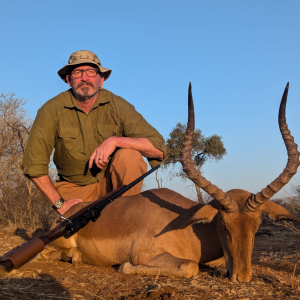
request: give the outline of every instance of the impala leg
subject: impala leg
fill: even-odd
[[[53,261],[58,261],[62,259],[61,254],[62,254],[62,250],[59,250],[53,247],[49,246],[47,247],[34,258],[38,260]]]
[[[76,267],[82,263],[81,256],[81,252],[76,248],[71,248],[67,249],[61,250],[54,249],[56,250],[52,250],[46,249],[37,256],[36,259],[40,260],[53,261],[58,261],[62,260],[67,262],[72,260],[72,264]]]
[[[162,253],[152,258],[145,264],[138,265],[134,266],[128,262],[121,265],[119,271],[126,274],[134,274],[142,276],[149,276],[154,275],[182,277],[190,278],[197,275],[199,271],[199,266],[197,262],[190,260],[183,259],[175,257],[168,253]]]
[[[75,268],[76,267],[82,264],[81,253],[77,248],[68,248],[70,249],[63,250],[61,255],[62,259],[62,260],[67,261],[71,261],[72,259],[72,264]]]

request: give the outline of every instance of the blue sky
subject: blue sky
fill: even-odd
[[[259,191],[277,177],[285,166],[287,158],[285,147],[280,135],[277,123],[278,106],[286,83],[291,82],[287,108],[287,122],[296,142],[300,143],[299,113],[300,109],[300,41],[299,37],[300,21],[300,4],[299,0],[203,1],[154,0],[150,1],[55,1],[1,1],[0,35],[1,39],[0,55],[2,67],[0,93],[15,92],[17,96],[28,100],[26,107],[32,119],[43,103],[69,87],[57,75],[58,70],[65,65],[70,54],[74,51],[85,49],[95,52],[99,57],[103,66],[114,70],[104,87],[132,103],[141,114],[167,138],[169,133],[177,122],[187,122],[187,83],[192,82],[196,116],[196,127],[201,129],[205,136],[216,134],[221,135],[228,154],[218,163],[207,163],[203,168],[204,176],[222,189],[241,188],[254,192]],[[193,191],[185,188],[189,184],[176,180],[168,181],[166,173],[161,173],[163,185],[193,198]],[[155,179],[147,179],[147,188],[156,187]],[[300,182],[300,175],[296,175],[291,183],[296,184]],[[280,195],[290,192],[289,184]]]

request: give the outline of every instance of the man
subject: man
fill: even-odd
[[[72,206],[80,202],[95,200],[124,184],[128,184],[147,171],[147,165],[141,156],[147,158],[152,167],[162,162],[166,154],[166,149],[164,139],[134,108],[131,104],[107,90],[103,89],[103,83],[111,75],[111,70],[104,68],[96,55],[90,51],[82,50],[71,54],[67,65],[58,71],[59,76],[72,88],[47,101],[39,110],[31,130],[22,162],[22,169],[25,175],[29,177],[37,187],[47,198],[58,213],[63,214]],[[48,167],[53,149],[55,149],[54,156],[54,162],[58,171],[58,181],[53,184],[48,175]],[[142,182],[125,194],[132,195],[141,192]]]

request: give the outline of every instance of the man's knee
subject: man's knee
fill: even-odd
[[[141,164],[145,167],[147,167],[147,163],[144,161],[143,157],[139,151],[130,149],[119,149],[114,155],[113,160],[116,160],[118,164],[122,162],[123,163],[127,165],[128,164]]]
[[[109,186],[107,189],[108,191],[113,190],[122,185],[128,184],[143,174],[147,171],[147,164],[144,160],[140,152],[136,150],[126,149],[119,149],[114,155],[110,163],[110,166],[107,170],[108,181],[107,182]],[[142,184],[142,180],[128,191],[123,194],[123,196],[128,195],[133,195],[137,194],[141,192]]]

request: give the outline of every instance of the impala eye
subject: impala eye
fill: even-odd
[[[226,226],[226,224],[223,219],[222,221],[221,219],[220,223],[223,229],[229,234],[230,234]]]
[[[225,227],[226,229],[226,224],[224,220],[221,220],[220,223],[222,226],[223,227]]]

